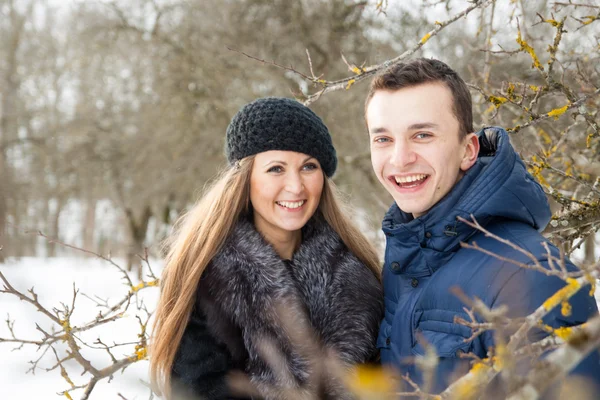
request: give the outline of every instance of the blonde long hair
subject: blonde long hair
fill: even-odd
[[[201,275],[209,263],[219,251],[241,215],[249,210],[250,177],[255,156],[249,156],[240,161],[236,166],[229,167],[214,182],[191,210],[180,218],[168,243],[169,249],[165,264],[161,285],[161,292],[155,315],[150,351],[150,377],[156,392],[171,399],[171,372],[178,347],[189,319],[195,300],[195,296]],[[326,222],[334,229],[351,252],[363,262],[380,280],[381,270],[376,251],[359,230],[342,211],[342,207],[336,188],[329,178],[325,178],[323,192],[317,212],[321,212]]]

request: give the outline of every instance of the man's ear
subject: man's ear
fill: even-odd
[[[461,171],[466,171],[472,167],[475,163],[477,159],[479,153],[480,147],[478,136],[474,133],[469,133],[464,140],[465,151],[460,167]]]

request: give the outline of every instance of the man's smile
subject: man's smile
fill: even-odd
[[[394,184],[397,188],[403,191],[413,189],[417,190],[424,186],[424,185],[429,179],[430,175],[426,174],[410,174],[412,175],[395,176],[391,176],[387,179]]]

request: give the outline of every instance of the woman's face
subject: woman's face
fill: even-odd
[[[314,214],[319,204],[324,183],[324,176],[319,162],[314,158],[305,154],[291,151],[280,151],[275,150],[259,153],[255,157],[251,173],[250,188],[250,200],[254,210],[254,222],[258,231],[268,238],[281,238],[301,229]]]

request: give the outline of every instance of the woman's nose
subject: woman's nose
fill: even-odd
[[[303,183],[301,177],[297,174],[290,174],[286,179],[285,186],[285,190],[293,194],[299,194],[302,192],[303,188]]]

